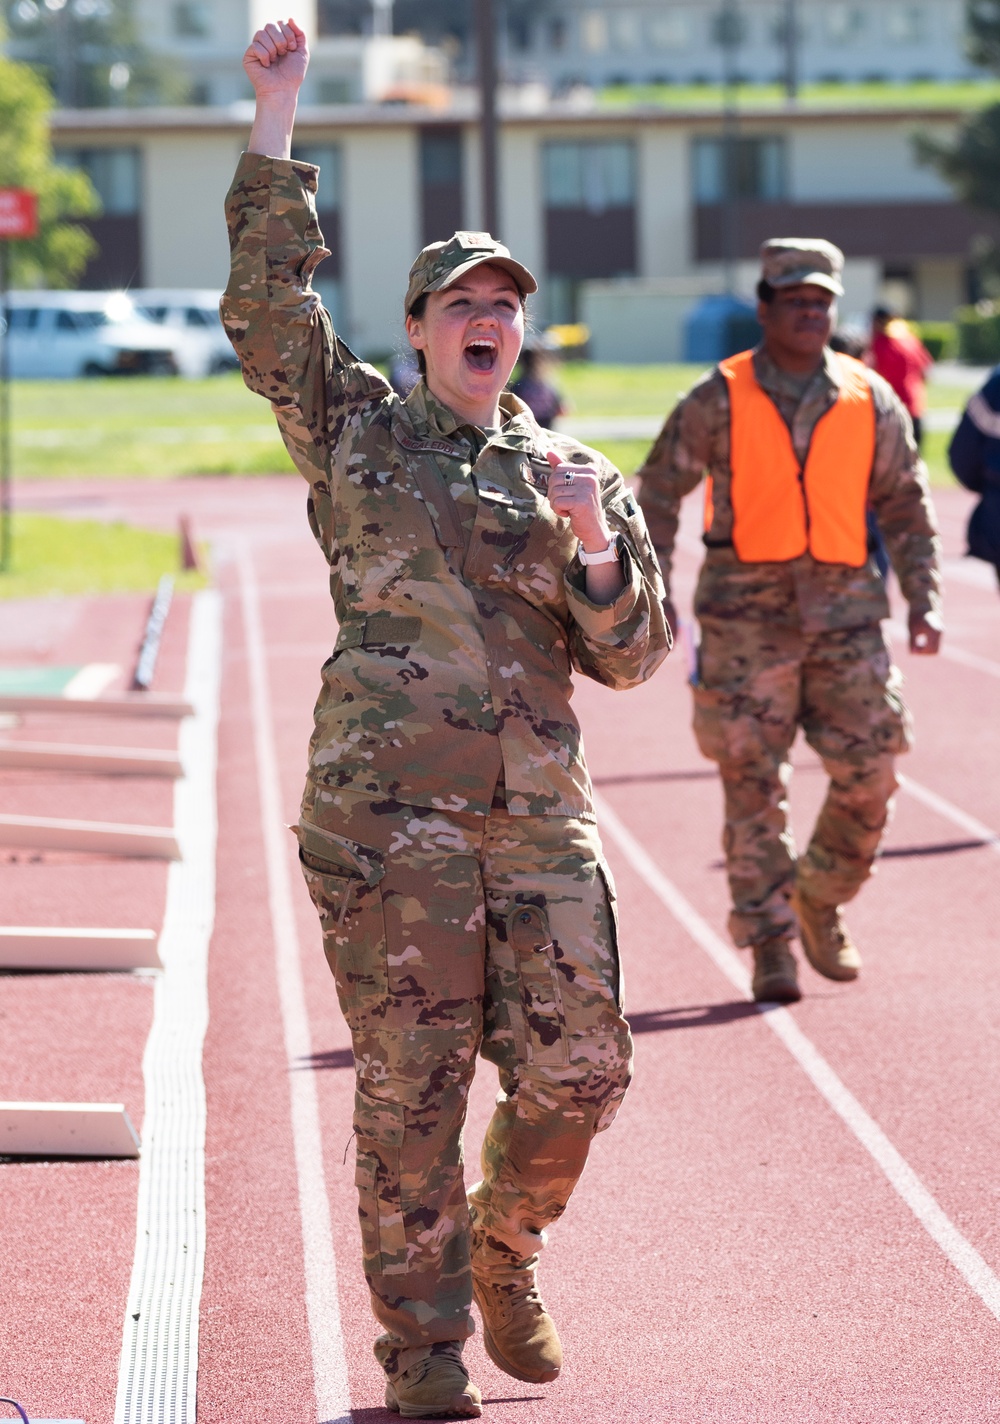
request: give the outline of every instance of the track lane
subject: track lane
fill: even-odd
[[[995,1324],[807,1081],[709,961],[679,930],[607,838],[621,894],[628,996],[637,1033],[637,1077],[617,1125],[595,1142],[592,1165],[544,1256],[542,1284],[569,1346],[565,1376],[544,1391],[517,1384],[487,1364],[477,1336],[468,1355],[498,1423],[664,1419],[674,1424],[917,1421],[975,1424],[1000,1417]],[[370,1424],[388,1420],[370,1350],[373,1329],[360,1270],[349,1136],[353,1086],[349,1049],[308,897],[297,883],[292,838],[286,843],[313,1058],[288,1070],[278,1014],[257,788],[251,764],[246,653],[234,579],[234,525],[254,539],[284,820],[295,820],[319,665],[333,640],[323,565],[303,522],[301,489],[292,482],[259,482],[212,491],[229,630],[220,755],[220,911],[210,968],[212,1013],[205,1063],[209,1097],[208,1244],[198,1413],[211,1424],[255,1416],[316,1419],[290,1121],[291,1074],[315,1077],[354,1419]],[[995,1211],[997,1132],[988,1084],[996,1081],[995,856],[986,848],[910,853],[970,837],[926,806],[901,795],[886,860],[850,913],[867,959],[859,985],[832,986],[807,972],[808,998],[791,1013],[994,1269],[1000,1260]],[[599,790],[711,924],[724,933],[725,898],[718,846],[720,807],[715,771],[700,759],[688,730],[690,699],[676,657],[651,685],[621,699],[584,684],[577,695]],[[998,824],[991,795],[992,687],[972,669],[953,669],[962,686],[931,677],[931,660],[904,659],[918,720],[918,747],[902,767],[988,825]],[[988,657],[1000,604],[973,588],[967,605],[948,599],[969,630],[967,645]],[[795,778],[796,817],[805,826],[823,786],[805,760]],[[482,1064],[470,1109],[469,1144],[477,1142],[496,1084]],[[81,1259],[99,1258],[100,1230],[81,1237]],[[690,587],[694,566],[682,565],[677,590]]]

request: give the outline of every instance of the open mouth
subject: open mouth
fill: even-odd
[[[492,372],[496,366],[498,358],[498,349],[496,341],[486,338],[476,338],[466,346],[464,354],[466,362],[473,370],[486,373]]]

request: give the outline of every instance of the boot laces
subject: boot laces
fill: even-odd
[[[467,1372],[463,1363],[461,1347],[457,1342],[445,1342],[435,1347],[434,1352],[426,1355],[406,1371],[407,1376],[415,1383],[421,1383],[430,1371],[440,1364],[451,1364],[459,1368],[467,1378]]]
[[[784,940],[778,939],[772,939],[756,946],[757,951],[758,965],[762,972],[768,975],[782,972],[788,969],[790,953]]]

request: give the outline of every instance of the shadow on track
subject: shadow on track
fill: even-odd
[[[343,1048],[338,1050],[320,1051],[299,1059],[294,1066],[294,1071],[301,1071],[305,1069],[321,1070],[354,1068],[355,1059],[351,1048]]]
[[[714,780],[718,778],[717,768],[713,766],[709,768],[627,774],[591,778],[595,787],[606,787],[620,785],[638,785],[669,781],[704,780]]]
[[[992,843],[982,839],[973,839],[918,846],[888,848],[880,852],[880,858],[906,858],[941,855],[976,849],[988,846]]]
[[[731,1002],[656,1010],[627,1015],[633,1034],[651,1033],[683,1028],[724,1025],[759,1016],[759,1006],[749,1001],[741,1000]]]

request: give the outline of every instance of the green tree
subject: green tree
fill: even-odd
[[[0,57],[0,186],[29,188],[38,194],[40,234],[36,239],[10,242],[10,277],[13,286],[47,285],[59,288],[72,285],[97,249],[91,234],[82,225],[66,220],[94,215],[100,210],[100,202],[85,174],[57,166],[53,158],[48,121],[54,100],[40,77],[25,65]]]
[[[1000,72],[1000,3],[996,0],[967,0],[966,11],[967,53],[973,62],[995,72]]]
[[[923,162],[936,168],[952,187],[960,200],[983,213],[1000,213],[1000,105],[993,105],[969,115],[959,127],[953,142],[947,143],[927,134],[918,134],[914,141],[917,156]],[[1000,73],[1000,0],[966,0],[967,51],[973,62]],[[991,293],[1000,289],[1000,247],[984,234],[977,240],[974,262],[984,289]]]

